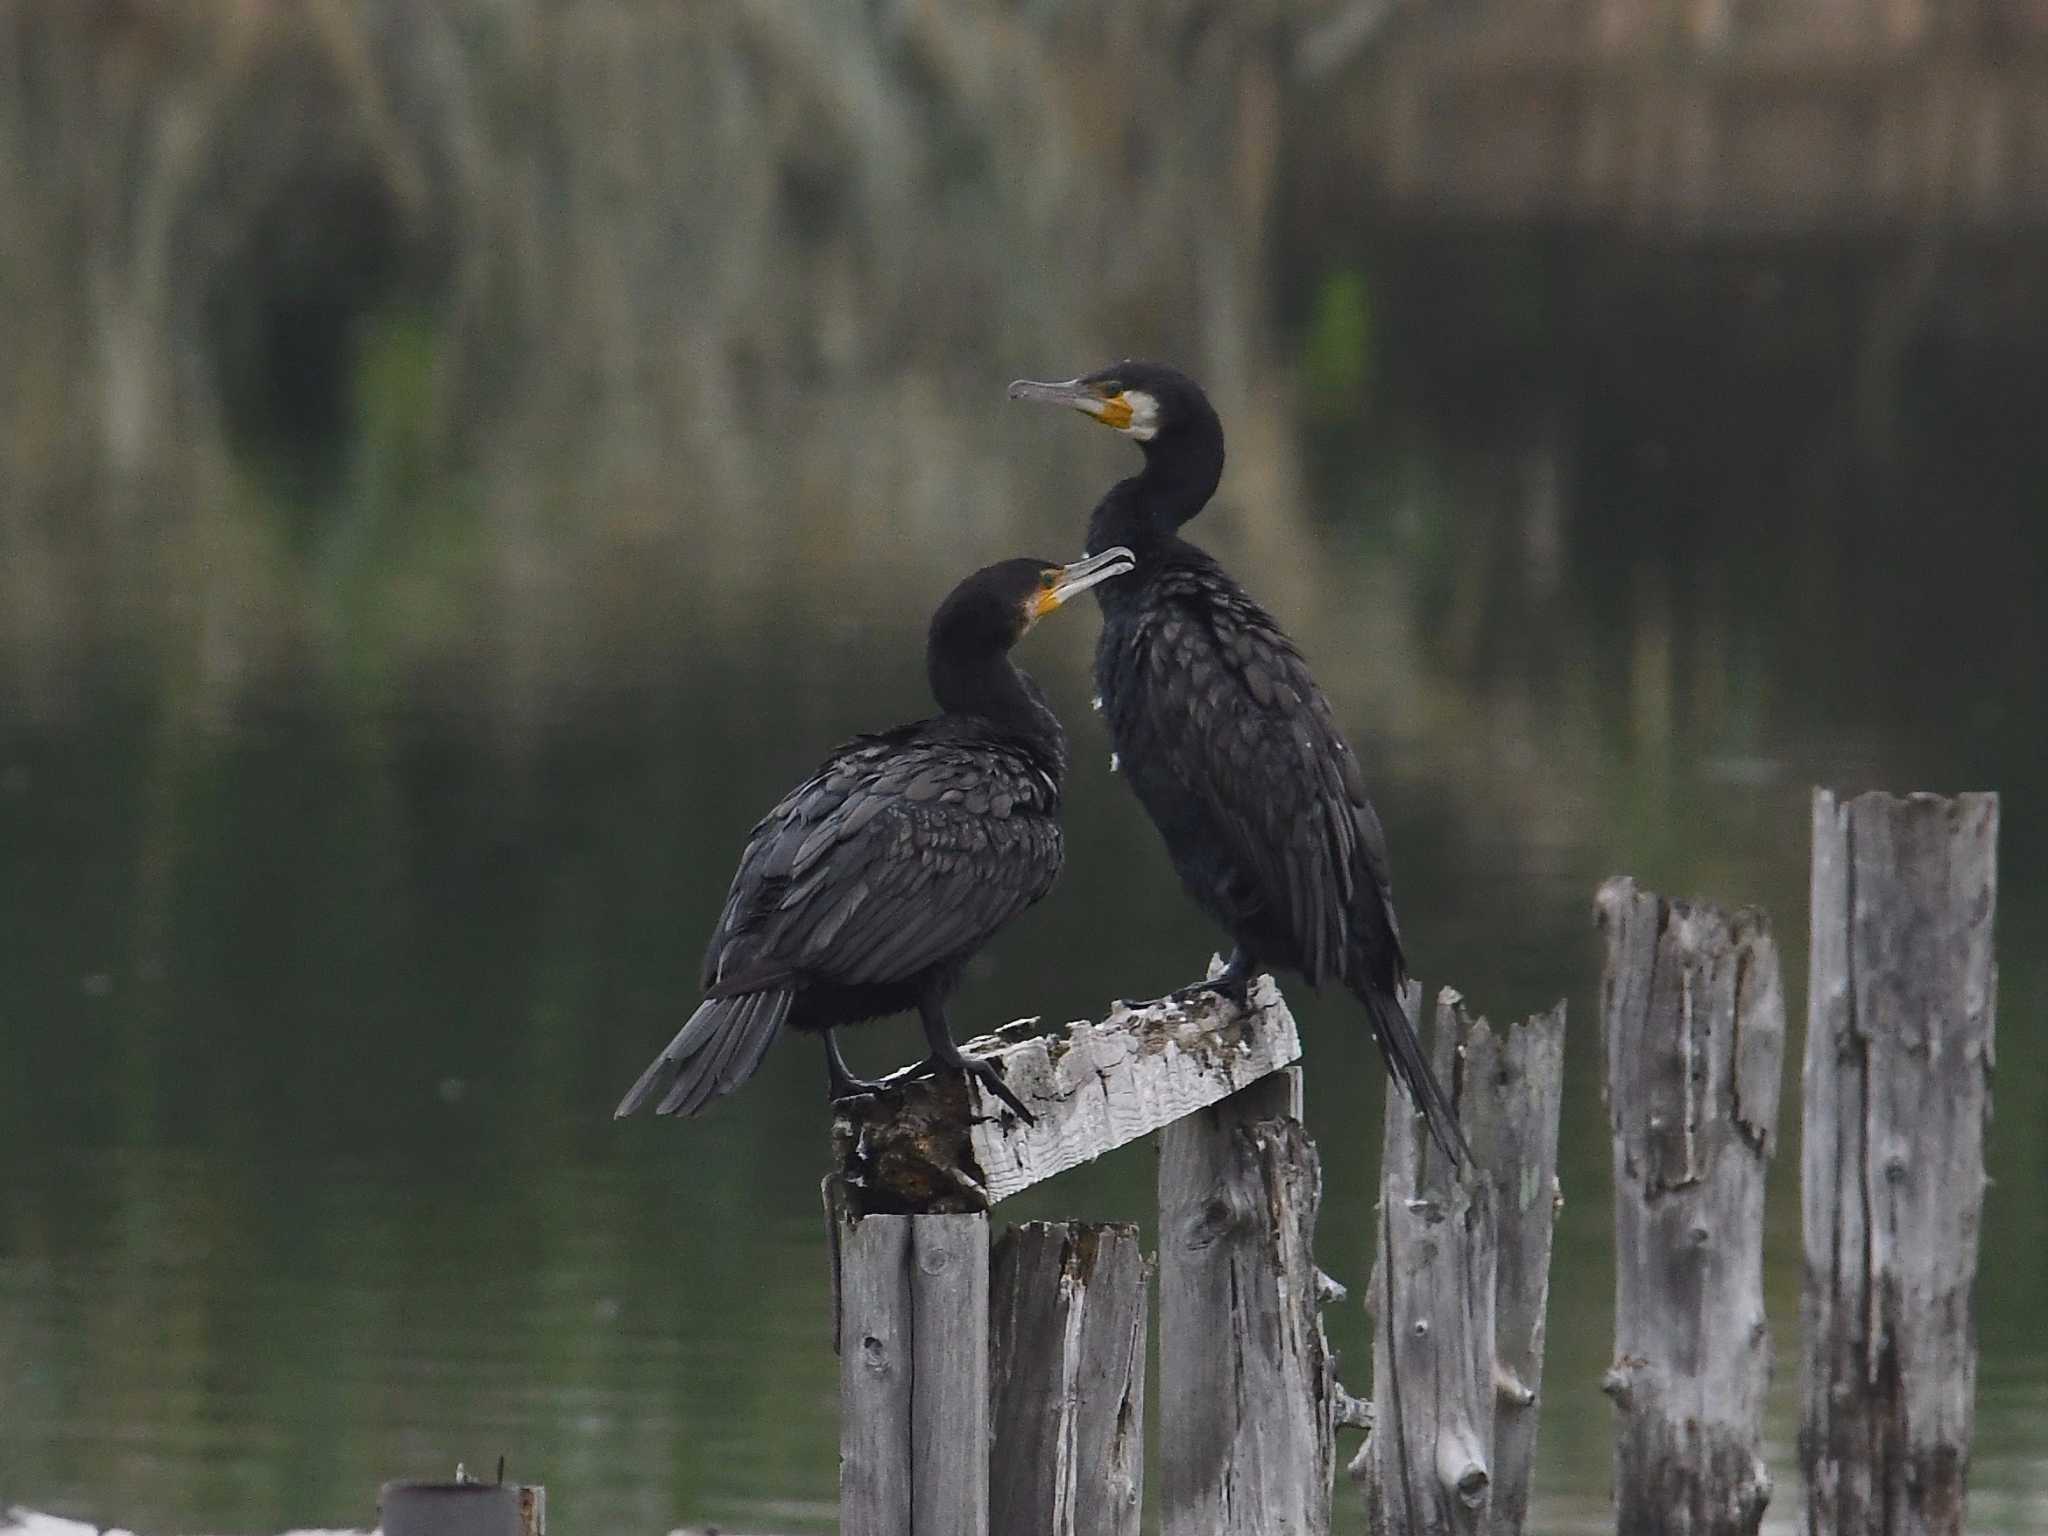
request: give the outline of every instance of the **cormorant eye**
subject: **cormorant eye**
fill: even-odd
[[[1056,584],[1062,572],[1055,570],[1045,570],[1041,576],[1040,586],[1042,590],[1051,590]]]
[[[1105,398],[1113,398],[1125,392],[1123,384],[1117,380],[1108,380],[1097,385],[1098,392]]]

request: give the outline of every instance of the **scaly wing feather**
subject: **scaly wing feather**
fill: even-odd
[[[1020,757],[899,736],[852,743],[766,816],[750,838],[707,957],[705,986],[712,996],[802,978],[848,985],[894,982],[970,953],[1051,887],[1062,853],[1051,785]]]

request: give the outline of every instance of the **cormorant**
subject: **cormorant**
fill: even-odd
[[[963,580],[939,606],[930,625],[926,665],[938,715],[846,743],[774,807],[750,834],[702,968],[704,1001],[624,1097],[615,1114],[628,1115],[660,1091],[657,1114],[694,1114],[753,1075],[782,1025],[823,1034],[833,1098],[876,1087],[852,1075],[831,1032],[838,1026],[916,1008],[936,1064],[971,1072],[1027,1123],[1032,1118],[989,1062],[966,1058],[950,1036],[944,1007],[968,961],[1003,925],[1047,893],[1062,863],[1061,791],[1069,759],[1064,731],[1034,681],[1010,661],[1009,650],[1036,621],[1074,596],[1133,568],[1129,549],[1109,548],[1065,567],[1027,558],[990,565]]]
[[[1104,619],[1094,663],[1097,691],[1120,770],[1157,827],[1188,894],[1233,938],[1234,951],[1214,986],[1237,995],[1265,967],[1299,970],[1314,987],[1337,978],[1363,1002],[1386,1065],[1424,1115],[1439,1146],[1455,1160],[1465,1142],[1398,998],[1407,972],[1392,902],[1385,836],[1354,756],[1298,649],[1275,621],[1213,558],[1178,534],[1213,496],[1224,466],[1224,434],[1217,414],[1196,382],[1171,367],[1128,360],[1072,381],[1011,383],[1009,397],[1070,406],[1135,440],[1145,457],[1141,473],[1112,485],[1090,515],[1087,547],[1127,546],[1137,559],[1133,576],[1097,593]]]

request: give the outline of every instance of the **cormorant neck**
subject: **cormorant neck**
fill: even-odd
[[[928,674],[933,695],[945,716],[982,719],[1024,748],[1058,782],[1063,776],[1068,760],[1066,737],[1062,726],[1034,680],[1012,662],[1007,651],[963,650],[935,644],[928,649]]]
[[[1225,459],[1223,433],[1219,422],[1210,411],[1205,418],[1186,422],[1141,445],[1146,460],[1141,474],[1116,484],[1097,507],[1091,520],[1088,547],[1092,551],[1123,543],[1139,553],[1170,538],[1208,503],[1220,482]]]

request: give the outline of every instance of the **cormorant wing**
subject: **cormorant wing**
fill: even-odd
[[[751,835],[706,959],[704,986],[711,996],[797,978],[851,985],[905,980],[932,965],[969,954],[1049,889],[1063,857],[1052,786],[1019,755],[984,743],[918,739],[916,729],[856,740],[774,808]]]
[[[1207,587],[1199,604],[1167,599],[1156,614],[1143,696],[1152,729],[1188,792],[1205,808],[1236,869],[1255,881],[1263,904],[1280,915],[1299,945],[1298,963],[1313,984],[1344,975],[1360,961],[1385,985],[1402,971],[1384,831],[1368,798],[1357,762],[1303,657],[1272,619],[1233,584],[1227,593]]]

